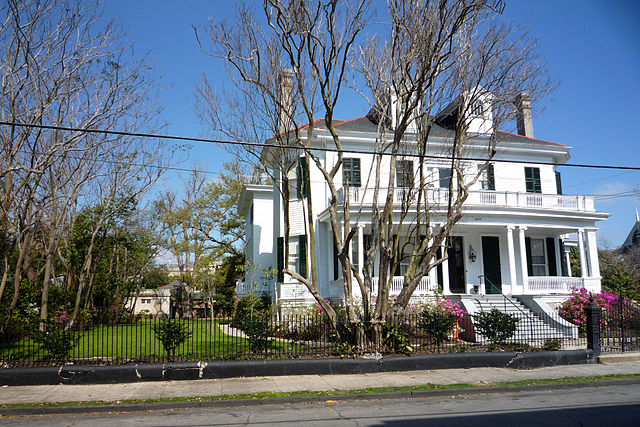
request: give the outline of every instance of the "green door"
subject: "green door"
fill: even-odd
[[[502,290],[501,286],[502,282],[501,275],[500,254],[499,245],[499,238],[494,236],[483,236],[482,239],[483,264],[485,280],[485,292],[488,294],[499,294]]]
[[[450,292],[455,293],[465,293],[466,291],[465,268],[464,259],[463,238],[460,236],[449,236],[448,255],[449,279]]]

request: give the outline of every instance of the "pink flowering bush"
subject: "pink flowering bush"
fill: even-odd
[[[621,297],[614,292],[607,290],[597,294],[592,294],[584,288],[573,291],[570,297],[560,305],[558,312],[562,318],[578,326],[580,334],[586,332],[586,314],[585,310],[590,301],[590,296],[593,295],[594,303],[601,308],[610,313],[614,312],[613,308],[621,303]],[[628,304],[628,300],[624,299],[623,302],[626,307]]]
[[[439,298],[432,304],[426,305],[420,315],[419,328],[421,329],[434,339],[439,347],[454,330],[459,322],[463,318],[465,311],[460,307],[458,303],[452,302],[448,299],[443,299]]]

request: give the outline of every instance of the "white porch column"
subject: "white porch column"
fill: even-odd
[[[600,277],[600,274],[598,258],[596,238],[596,234],[595,230],[590,230],[586,232],[587,253],[589,258],[590,273],[590,277]]]
[[[358,240],[358,248],[357,246],[358,254],[358,271],[361,276],[362,276],[364,260],[363,243],[363,231],[364,225],[362,224],[358,224],[358,234],[357,232]]]
[[[428,271],[429,285],[430,292],[432,288],[433,289],[437,290],[437,276],[436,278],[437,269],[435,267]],[[433,244],[433,231],[431,228],[428,233],[432,236],[429,240],[428,247],[431,248]],[[431,263],[434,260],[430,260]]]
[[[581,227],[577,232],[578,242],[579,254],[581,273],[581,277],[584,278],[588,276],[586,259],[585,255],[584,240],[584,231]]]
[[[527,294],[528,288],[528,277],[527,258],[526,249],[525,230],[528,228],[525,226],[519,226],[519,236],[520,258],[521,264],[522,292]]]
[[[510,282],[510,289],[509,294],[513,294],[513,290],[517,285],[517,278],[515,258],[515,249],[514,245],[513,234],[514,226],[508,226],[506,229],[507,235],[508,257],[509,266]]]
[[[448,258],[442,262],[442,270],[443,294],[448,295],[450,294],[449,275]],[[441,245],[441,253],[443,257],[447,256],[446,238]]]
[[[565,257],[567,268],[568,277],[572,277],[572,271],[571,264],[570,255],[569,251],[564,251],[566,252],[562,255],[565,256]]]

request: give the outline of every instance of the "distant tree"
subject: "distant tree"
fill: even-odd
[[[640,300],[640,268],[635,261],[633,250],[622,253],[619,251],[599,251],[599,258],[603,289],[612,290],[621,296],[635,300]]]
[[[155,217],[159,219],[159,232],[162,236],[163,246],[175,257],[184,281],[187,274],[195,279],[194,285],[200,286],[199,281],[210,281],[208,275],[223,256],[236,255],[241,252],[241,247],[244,242],[245,230],[245,221],[238,215],[237,208],[243,185],[253,181],[247,168],[238,161],[224,163],[224,171],[215,179],[207,181],[204,174],[195,167],[184,184],[184,195],[180,200],[173,192],[165,192],[154,204]]]
[[[244,275],[244,269],[245,259],[243,254],[234,254],[223,259],[221,267],[216,272],[214,285],[215,287],[216,298],[215,309],[216,313],[224,315],[231,315],[235,309],[236,291],[236,282]]]

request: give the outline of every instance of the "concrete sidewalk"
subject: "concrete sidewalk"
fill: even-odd
[[[481,368],[429,370],[340,375],[302,375],[220,379],[185,381],[168,381],[110,384],[76,385],[10,386],[0,387],[0,404],[88,401],[116,402],[131,399],[148,399],[180,397],[218,396],[222,395],[267,392],[324,391],[353,390],[382,387],[415,386],[429,384],[440,384],[445,385],[462,383],[483,385],[488,383],[538,379],[550,379],[570,377],[599,376],[613,374],[640,374],[640,353],[635,355],[607,356],[598,364],[590,364],[548,367],[529,370],[521,370],[505,368]]]

